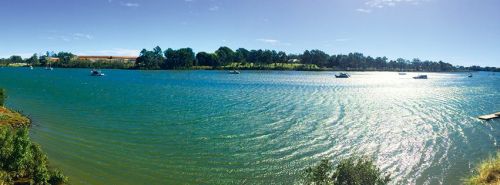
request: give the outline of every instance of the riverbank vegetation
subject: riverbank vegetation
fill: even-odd
[[[0,108],[0,184],[38,184],[42,185],[49,184],[56,185],[68,183],[68,178],[64,176],[61,172],[56,169],[49,168],[47,156],[46,155],[38,144],[32,142],[29,137],[28,129],[30,122],[28,118],[17,112],[12,111],[2,106]],[[5,98],[5,93],[0,95],[0,99]],[[4,92],[3,88],[0,92]]]
[[[71,68],[104,68],[127,69],[157,70],[164,69],[232,69],[259,70],[334,70],[357,71],[418,71],[439,72],[462,71],[495,71],[499,72],[500,68],[473,66],[469,67],[457,66],[441,61],[421,60],[417,58],[410,60],[400,58],[392,60],[385,57],[377,57],[367,56],[361,53],[338,54],[330,55],[320,50],[307,50],[299,54],[288,54],[282,51],[268,50],[250,50],[243,48],[239,48],[235,50],[224,46],[211,53],[207,52],[200,52],[196,53],[190,48],[171,49],[163,50],[157,46],[151,50],[143,49],[139,54],[135,62],[117,59],[109,60],[92,60],[80,59],[74,54],[67,52],[58,52],[60,53],[48,52],[42,56],[34,55],[26,59],[24,59],[19,56],[12,56],[6,59],[0,59],[0,66],[11,66],[15,64],[24,64],[34,66],[46,66],[50,64],[54,67]]]
[[[476,168],[473,176],[470,177],[465,180],[465,184],[470,185],[496,185],[500,184],[500,152],[497,152],[496,156],[488,159],[479,164]]]
[[[311,167],[307,168],[305,172],[304,184],[313,185],[336,185],[340,184],[345,185],[384,185],[389,183],[391,179],[389,174],[385,174],[375,165],[371,159],[364,157],[350,157],[342,160],[336,165],[326,159],[322,160],[318,165]]]

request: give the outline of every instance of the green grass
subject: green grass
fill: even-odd
[[[4,107],[0,107],[0,126],[5,126],[20,127],[29,126],[30,124],[30,119],[18,112],[10,110]]]
[[[490,158],[486,160],[481,163],[476,167],[474,175],[465,180],[465,184],[468,185],[499,185],[500,183],[500,152],[497,152],[496,156]]]

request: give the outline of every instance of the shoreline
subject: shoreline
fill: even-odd
[[[479,71],[470,70],[456,71],[418,71],[410,70],[406,71],[386,70],[357,70],[335,69],[328,68],[310,69],[273,69],[251,68],[231,68],[227,67],[221,68],[199,68],[195,67],[193,68],[171,69],[149,69],[127,68],[100,68],[98,69],[115,70],[119,70],[142,71],[228,71],[232,70],[249,71],[300,71],[323,72],[392,72],[399,73],[397,72],[414,73],[466,73],[487,72],[496,73],[499,71],[487,71],[483,70]],[[55,69],[92,69],[94,68],[76,67],[52,67]],[[1,66],[0,68],[27,68],[27,66]],[[35,66],[35,68],[45,68],[42,66]]]

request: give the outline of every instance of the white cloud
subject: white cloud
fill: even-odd
[[[288,46],[292,44],[290,43],[285,43],[275,39],[268,39],[262,38],[260,39],[256,39],[257,41],[273,45],[284,45]]]
[[[279,43],[279,41],[274,39],[257,39],[257,41],[258,41],[271,44],[275,44]]]
[[[58,32],[54,32],[53,34],[57,34],[58,35],[53,35],[46,37],[46,39],[53,40],[59,40],[67,42],[75,41],[80,40],[90,40],[94,38],[92,35],[83,33],[63,34],[59,34]]]
[[[139,7],[139,4],[137,3],[126,2],[122,2],[121,4],[122,6],[131,7]]]
[[[215,6],[217,5],[210,7],[209,10],[212,11],[218,11],[220,9],[219,6]]]
[[[88,51],[79,53],[79,55],[91,55],[116,56],[138,56],[140,52],[140,50],[133,49],[115,48],[114,49],[104,50],[92,51]]]
[[[346,42],[352,40],[349,38],[338,38],[334,40],[337,42]]]
[[[355,10],[362,13],[370,13],[373,11],[371,9],[367,9],[359,8]]]
[[[364,3],[365,7],[366,8],[359,8],[355,10],[362,13],[370,13],[372,12],[374,8],[379,8],[379,9],[387,7],[394,7],[398,5],[399,4],[410,4],[417,5],[421,3],[427,1],[431,1],[429,0],[369,0]]]
[[[87,40],[93,39],[93,36],[89,34],[78,33],[74,33],[76,34],[73,34],[73,38],[76,40],[83,39],[89,39]]]

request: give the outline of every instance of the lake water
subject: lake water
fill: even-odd
[[[105,77],[90,77],[88,69],[58,69],[47,71],[40,68],[32,70],[25,68],[0,68],[0,86],[9,92],[8,106],[21,111],[33,118],[32,137],[48,154],[52,166],[60,168],[69,176],[72,184],[289,184],[299,180],[304,169],[323,158],[340,159],[355,153],[374,157],[376,162],[384,171],[392,174],[395,184],[456,184],[469,173],[475,164],[500,149],[500,120],[484,121],[475,118],[479,115],[500,111],[500,73],[474,73],[474,78],[467,78],[467,73],[428,73],[429,80],[413,80],[414,72],[402,77],[393,72],[354,72],[351,79],[336,79],[333,72],[312,72],[244,71],[239,75],[231,75],[221,71],[146,71],[104,70]]]

